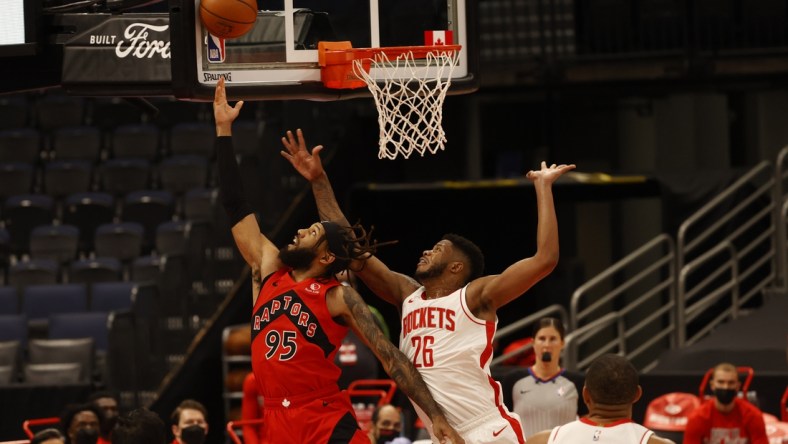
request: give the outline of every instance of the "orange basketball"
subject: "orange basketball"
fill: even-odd
[[[257,5],[255,0],[201,0],[199,9],[201,21],[207,30],[212,34],[218,37],[227,38],[236,38],[241,36],[246,33],[254,27],[257,16]]]
[[[249,328],[238,328],[231,330],[224,345],[225,351],[227,355],[249,355],[251,352],[251,332]]]

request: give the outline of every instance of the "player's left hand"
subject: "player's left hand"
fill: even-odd
[[[295,138],[291,131],[287,131],[286,136],[281,139],[283,144],[287,151],[280,151],[281,155],[286,158],[301,175],[306,179],[311,182],[321,177],[324,173],[319,153],[323,149],[323,145],[319,145],[313,148],[311,153],[306,149],[306,145],[303,134],[301,129],[297,129]]]
[[[433,424],[433,433],[438,438],[440,443],[445,444],[464,444],[465,442],[463,438],[450,426],[445,418],[444,416],[432,418]]]
[[[563,174],[576,168],[577,167],[573,164],[568,165],[564,164],[559,165],[553,164],[549,167],[547,167],[546,162],[542,161],[540,170],[532,170],[527,173],[526,176],[529,180],[536,182],[537,181],[541,181],[547,184],[551,184]]]

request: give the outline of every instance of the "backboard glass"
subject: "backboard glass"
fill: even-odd
[[[462,46],[459,62],[452,74],[452,93],[469,92],[476,89],[474,28],[468,26],[469,11],[464,0],[266,0],[262,5],[267,9],[259,11],[255,28],[240,38],[222,40],[208,34],[198,18],[199,0],[181,0],[180,6],[170,7],[172,49],[173,87],[177,98],[200,100],[212,99],[214,87],[220,76],[226,78],[230,98],[263,99],[302,98],[317,100],[331,100],[370,95],[366,89],[336,90],[325,88],[321,83],[317,47],[319,41],[350,41],[354,48],[425,45],[425,30],[441,35],[450,34],[454,43]],[[430,75],[430,68],[421,66],[424,75]]]

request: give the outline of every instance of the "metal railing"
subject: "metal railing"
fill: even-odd
[[[776,245],[776,254],[775,261],[776,279],[777,283],[776,287],[782,291],[788,290],[788,198],[786,182],[788,182],[788,146],[785,146],[778,154],[775,166],[774,200],[777,204],[775,207]]]
[[[683,347],[696,343],[724,321],[738,318],[743,305],[768,287],[784,291],[788,285],[788,196],[785,192],[788,181],[788,145],[778,153],[775,167],[765,161],[758,164],[692,215],[680,226],[676,242],[667,234],[659,235],[582,285],[572,294],[568,319],[569,333],[565,339],[564,366],[571,370],[581,370],[597,357],[615,348],[644,372],[656,366],[660,352],[669,347]],[[560,313],[562,308],[555,305],[502,329],[495,339],[505,337],[551,312]],[[491,361],[497,364],[532,348],[528,345]],[[593,346],[584,351],[582,346],[593,340]],[[614,334],[610,328],[614,323],[617,328]]]
[[[631,357],[626,354],[626,348],[625,329],[623,321],[623,314],[615,311],[613,311],[590,323],[566,335],[563,356],[564,367],[571,371],[578,371],[585,368],[598,357],[617,348],[617,353],[623,356]],[[607,332],[607,328],[615,323],[616,329],[615,334],[607,336],[612,337],[602,344],[597,344],[594,348],[594,352],[586,355],[583,359],[579,359],[579,351],[582,345],[598,336],[602,336]]]
[[[656,364],[656,360],[646,357],[656,355],[677,343],[675,311],[676,300],[675,285],[675,252],[673,239],[668,234],[661,234],[645,244],[581,286],[573,293],[570,304],[570,331],[576,331],[592,324],[589,320],[598,317],[610,306],[617,307],[624,330],[622,339],[631,345],[633,351],[631,357],[637,359],[647,359],[639,367],[644,371]],[[627,278],[627,272],[633,276]]]
[[[771,163],[765,160],[750,170],[682,223],[678,232],[676,250],[676,259],[679,276],[677,315],[679,322],[678,346],[682,347],[696,341],[719,324],[737,313],[739,308],[775,281],[775,227],[773,217],[775,176]],[[711,312],[703,319],[704,325],[697,333],[688,334],[688,330],[694,328],[691,321],[699,318],[705,308],[709,307],[727,291],[736,292],[736,298],[732,301],[736,306],[710,319]],[[732,254],[728,260],[720,260],[719,252],[726,250]],[[727,270],[733,275],[729,281],[720,281]],[[731,261],[736,262],[732,268]]]

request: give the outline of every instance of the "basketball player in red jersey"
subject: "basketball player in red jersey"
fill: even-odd
[[[222,202],[232,223],[232,234],[241,253],[251,269],[253,278],[252,365],[264,402],[262,443],[369,443],[367,436],[359,428],[347,393],[339,390],[337,383],[341,370],[334,364],[334,357],[350,327],[365,340],[400,388],[427,412],[444,442],[465,443],[450,426],[413,364],[383,336],[367,306],[356,291],[339,283],[334,276],[346,268],[356,256],[374,251],[361,227],[342,226],[331,222],[319,222],[298,231],[291,244],[280,250],[260,232],[256,217],[244,200],[240,177],[232,146],[231,127],[244,102],[231,106],[227,102],[224,81],[220,79],[215,91],[214,112],[217,133],[216,148]]]
[[[563,174],[573,169],[574,165],[548,166],[542,161],[541,169],[529,172],[527,177],[533,182],[537,200],[538,220],[536,253],[511,265],[499,275],[482,276],[484,257],[476,245],[461,236],[449,234],[423,253],[416,267],[415,279],[392,271],[376,257],[369,257],[356,274],[378,296],[399,308],[402,320],[400,347],[418,369],[436,400],[444,410],[449,422],[466,441],[477,443],[524,443],[525,437],[518,415],[509,412],[504,404],[500,384],[491,377],[489,368],[492,355],[492,342],[497,325],[496,310],[522,295],[532,286],[551,272],[557,263],[559,254],[558,232],[551,185]],[[307,150],[302,132],[298,130],[295,136],[290,131],[282,141],[286,150],[281,153],[311,184],[321,218],[344,224],[348,223],[337,203],[319,156],[322,146],[315,147],[311,153]],[[425,412],[416,405],[416,410],[436,443],[439,437]]]

